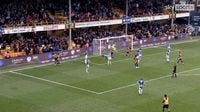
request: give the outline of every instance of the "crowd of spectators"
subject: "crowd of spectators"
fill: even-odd
[[[174,24],[173,28],[168,22],[162,24],[158,22],[143,22],[145,23],[130,24],[128,28],[127,34],[135,36],[136,41],[137,40],[150,38],[157,37],[157,38],[169,35],[172,35],[177,36],[177,34],[184,33],[189,33],[189,28],[187,24]],[[80,47],[82,47],[88,43],[89,43],[92,45],[93,40],[107,37],[111,37],[125,35],[125,26],[123,25],[119,25],[118,27],[114,26],[113,27],[111,26],[101,27],[89,28],[79,29],[73,30],[72,35],[74,44],[76,45],[80,45]]]
[[[92,43],[93,41],[93,39],[97,39],[114,36],[120,36],[124,34],[123,27],[120,26],[120,27],[113,29],[109,26],[108,27],[92,28],[77,29],[73,31],[72,35],[74,43],[77,44],[79,44],[81,47],[85,45],[87,42]]]
[[[65,20],[68,19],[68,7],[68,0],[58,0],[54,1],[50,0],[14,0],[16,1],[8,0],[3,0],[0,6],[0,27],[3,26],[27,25],[44,24],[55,23],[60,22],[60,16],[65,17]],[[25,55],[37,54],[41,53],[50,52],[61,50],[65,50],[69,49],[69,44],[68,31],[64,31],[63,36],[56,36],[48,32],[37,32],[30,33],[9,35],[5,35],[1,36],[0,41],[0,55],[9,54],[9,52],[24,52]],[[87,21],[118,18],[124,17],[126,13],[126,0],[72,0],[72,21]],[[119,36],[125,33],[123,24],[118,26],[111,26],[91,28],[77,29],[73,29],[72,32],[73,47],[82,47],[87,44],[91,44],[94,38],[101,38],[111,36]],[[164,7],[172,5],[172,0],[129,0],[128,7],[129,5],[129,16],[139,16],[159,14],[162,13]],[[169,34],[172,30],[168,24],[165,25],[154,22],[148,22],[144,23],[137,23],[129,25],[128,30],[128,34],[134,35],[138,39],[156,37],[163,35]],[[183,31],[184,26],[179,27],[179,32]],[[58,14],[59,16],[55,16]]]
[[[164,10],[165,7],[168,6],[172,5],[172,0],[129,0],[129,16],[134,16],[145,15],[149,15],[162,14]]]
[[[40,24],[55,23],[60,22],[60,17],[61,15],[65,20],[68,19],[69,12],[68,10],[69,6],[68,4],[68,0],[29,0],[2,0],[1,4],[0,5],[0,25],[10,26],[21,25],[31,25]],[[87,21],[107,19],[120,18],[124,17],[126,14],[126,0],[72,0],[72,20],[75,21]],[[129,0],[129,15],[127,16],[142,16],[152,14],[162,13],[164,6],[170,5],[171,4],[171,0]],[[60,16],[57,15],[58,13]]]
[[[25,55],[29,55],[42,53],[58,51],[63,50],[67,50],[71,48],[69,44],[68,31],[64,31],[66,32],[63,32],[62,36],[57,36],[51,33],[44,32],[32,33],[19,34],[9,35],[3,35],[0,39],[0,50],[4,51],[5,52],[0,52],[0,55],[5,55],[3,54],[11,51],[14,52],[24,52]],[[76,29],[72,30],[72,47],[76,48],[79,47],[83,47],[87,44],[92,45],[93,39],[97,39],[110,36],[120,36],[124,34],[125,34],[124,27],[123,25],[119,25],[118,27],[113,27],[111,26],[92,28]],[[177,26],[173,28],[177,29],[178,28],[180,30],[176,31],[177,30],[172,31],[171,27],[167,24],[161,24],[154,22],[155,23],[151,23],[147,22],[149,23],[143,23],[133,24],[129,26],[128,30],[128,34],[133,35],[138,39],[150,38],[155,37],[159,37],[167,35],[174,31],[179,33],[187,31],[186,30],[187,26],[185,25]]]
[[[32,33],[21,34],[13,35],[6,35],[0,38],[0,50],[4,51],[4,53],[8,53],[12,51],[13,52],[24,52],[25,55],[37,54],[42,53],[50,52],[62,50],[67,50],[68,48],[68,40],[65,38],[60,37],[51,35],[48,34],[43,32],[44,33],[36,33],[38,34]]]
[[[21,25],[27,25],[31,24],[32,25],[36,23],[42,23],[40,24],[46,23],[50,23],[54,21],[50,16],[48,13],[47,6],[43,5],[42,3],[38,2],[39,0],[36,2],[35,2],[31,0],[16,0],[12,1],[8,0],[7,2],[4,0],[3,1],[5,2],[1,2],[0,7],[0,25],[10,26]]]

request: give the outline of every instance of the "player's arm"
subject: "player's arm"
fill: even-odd
[[[165,103],[165,98],[163,98],[162,103]]]

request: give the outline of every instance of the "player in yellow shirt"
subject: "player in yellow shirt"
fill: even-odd
[[[170,112],[169,105],[169,99],[167,95],[165,94],[162,101],[163,105],[163,112],[166,112],[167,109],[167,112]]]
[[[139,68],[139,56],[136,54],[137,55],[133,56],[133,61],[135,65],[136,68]]]
[[[183,63],[182,54],[180,50],[179,52],[177,62],[178,64],[179,62]]]
[[[131,56],[131,46],[129,46],[127,47],[126,56]]]

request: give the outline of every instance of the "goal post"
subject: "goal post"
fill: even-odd
[[[93,42],[93,55],[100,56],[109,52],[109,51],[112,49],[113,45],[116,50],[117,51],[121,51],[125,50],[128,46],[131,46],[132,51],[133,49],[133,42],[134,38],[133,35],[123,35],[119,36],[107,37],[99,39],[94,39]]]

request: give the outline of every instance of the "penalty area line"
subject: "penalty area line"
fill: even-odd
[[[8,71],[11,73],[22,76],[30,78],[35,79],[46,82],[53,84],[60,85],[58,86],[63,86],[71,88],[82,91],[95,94],[97,94],[99,93],[91,90],[89,90],[85,89],[70,85],[58,82],[46,79],[37,77],[22,73],[13,71]]]

